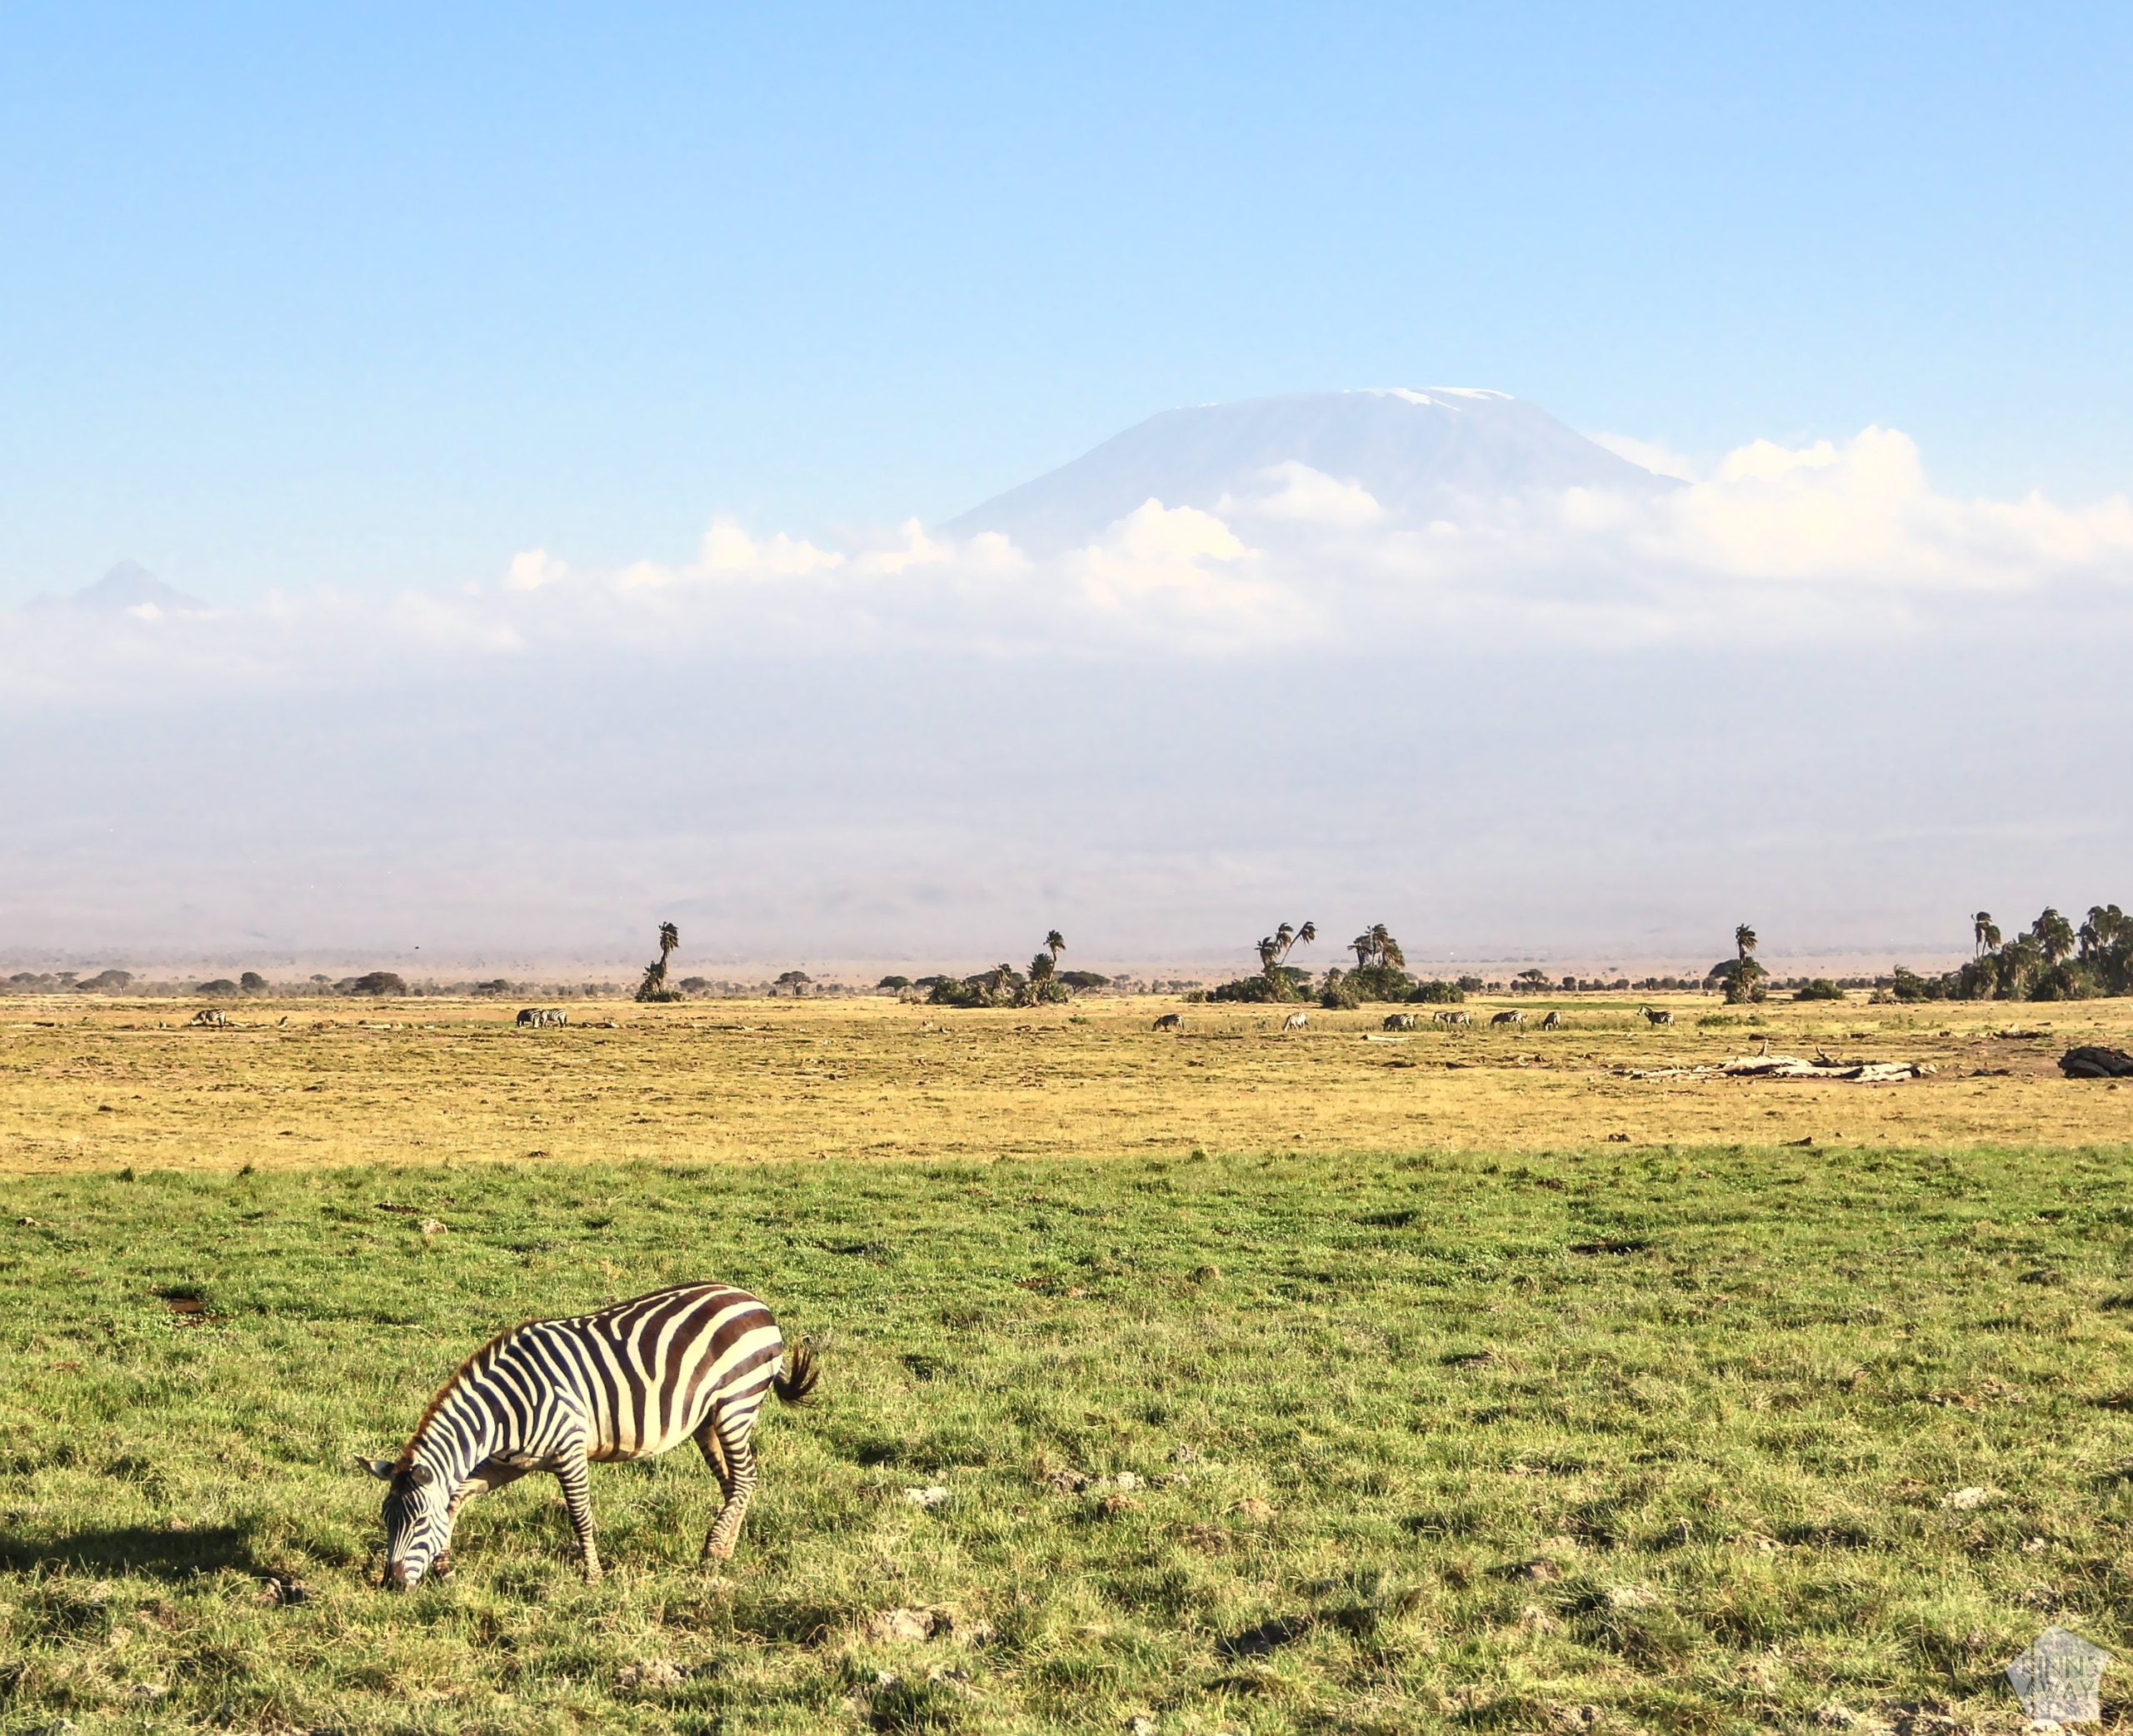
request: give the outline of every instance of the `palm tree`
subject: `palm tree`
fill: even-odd
[[[1371,933],[1376,946],[1378,960],[1381,964],[1396,969],[1405,969],[1404,952],[1383,923],[1373,925]]]
[[[1972,920],[1976,952],[1980,955],[1989,950],[1997,950],[2001,940],[2001,932],[1995,923],[1989,911],[1979,910],[1974,914]]]
[[[1296,945],[1309,945],[1317,938],[1315,922],[1306,920],[1299,929],[1284,922],[1273,935],[1261,938],[1257,945],[1262,971],[1271,980],[1278,980],[1278,969]]]
[[[1043,943],[1044,947],[1052,955],[1055,962],[1057,955],[1066,949],[1066,944],[1060,931],[1055,929],[1049,931]]]
[[[2127,918],[2116,905],[2092,906],[2077,935],[2081,955],[2085,960],[2116,945],[2128,930]]]
[[[1734,936],[1736,950],[1736,959],[1739,963],[1744,964],[1757,948],[1759,939],[1752,926],[1746,924],[1736,925]]]
[[[636,998],[641,1001],[667,998],[666,986],[668,955],[678,947],[678,930],[672,921],[664,921],[659,925],[659,957],[646,967]]]
[[[2048,966],[2049,961],[2036,934],[2025,932],[2003,949],[1999,975],[1999,999],[2028,1000],[2033,980]]]
[[[2046,907],[2032,925],[2031,932],[2048,966],[2055,966],[2075,950],[2076,937],[2071,924],[2052,907]]]

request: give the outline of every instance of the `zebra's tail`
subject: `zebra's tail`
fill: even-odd
[[[820,1375],[811,1348],[803,1342],[788,1346],[784,1354],[783,1369],[772,1384],[777,1397],[785,1404],[798,1405],[808,1402],[813,1394]]]

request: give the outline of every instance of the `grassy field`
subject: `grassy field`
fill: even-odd
[[[0,1729],[1383,1732],[2020,1728],[1999,1669],[2049,1621],[2120,1648],[2133,1585],[2132,1093],[2044,1076],[2061,1040],[2125,1035],[2124,1005],[2056,1009],[2047,1043],[1994,1038],[1976,1009],[1824,1009],[1815,1028],[1835,1050],[1939,1060],[1938,1075],[1894,1089],[1630,1079],[1615,1068],[1737,1053],[1760,1030],[1697,1025],[1687,1001],[1672,1034],[1580,1005],[1566,1035],[1366,1044],[1360,1015],[1286,1041],[1196,1008],[1181,1042],[1148,1035],[1144,1009],[1093,1011],[1088,1023],[826,1007],[651,1010],[612,1029],[518,1036],[491,1009],[408,1004],[370,1020],[212,1033],[156,1030],[154,1008],[7,1007],[1,1020]],[[437,1380],[501,1324],[707,1275],[757,1287],[822,1356],[821,1402],[765,1418],[763,1489],[737,1558],[714,1578],[695,1564],[715,1488],[694,1455],[594,1472],[607,1579],[581,1585],[552,1482],[529,1480],[468,1509],[452,1580],[399,1599],[378,1591],[377,1489],[348,1460],[397,1445]],[[1768,1014],[1774,1047],[1802,1046],[1791,1007]]]
[[[1648,1029],[1631,1000],[1522,1001],[1532,1019],[1560,1005],[1571,1028],[1558,1033],[1421,1032],[1381,1042],[1381,1012],[1313,1013],[1309,1032],[1282,1037],[1269,1010],[1136,1001],[1031,1012],[945,1013],[877,1000],[577,1006],[566,1030],[519,1032],[507,1006],[471,1001],[239,1003],[232,1030],[177,1029],[192,1009],[165,1002],[83,1005],[77,998],[0,1002],[0,1174],[57,1169],[487,1160],[748,1160],[820,1156],[953,1159],[1271,1149],[1539,1150],[1601,1142],[2068,1143],[2133,1137],[2133,1092],[2069,1089],[2052,1062],[2073,1041],[2133,1045],[2133,1000],[2036,1006],[1782,1005],[1743,1013],[1701,996],[1671,996],[1675,1027]],[[1896,1088],[1626,1075],[1751,1053],[1766,1037],[1780,1051],[1927,1062],[1936,1075]],[[1152,1033],[1154,1012],[1181,1010],[1181,1037]],[[2008,1040],[1993,1033],[2019,1026],[2040,1036]]]

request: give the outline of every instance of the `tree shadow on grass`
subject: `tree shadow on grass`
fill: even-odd
[[[111,1576],[137,1575],[162,1579],[182,1579],[229,1569],[255,1576],[267,1573],[253,1555],[250,1532],[242,1527],[220,1525],[178,1531],[157,1526],[141,1525],[92,1529],[39,1539],[0,1534],[0,1572],[32,1574],[57,1569],[82,1569]]]

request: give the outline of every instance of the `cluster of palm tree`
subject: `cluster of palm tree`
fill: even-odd
[[[1206,998],[1221,1001],[1266,1002],[1295,1001],[1313,996],[1328,1008],[1353,1007],[1366,1002],[1456,1001],[1465,998],[1465,983],[1418,982],[1407,973],[1401,946],[1384,923],[1373,924],[1346,945],[1356,959],[1354,967],[1330,966],[1315,987],[1311,971],[1288,962],[1294,950],[1311,945],[1318,936],[1315,923],[1306,921],[1297,926],[1286,923],[1256,944],[1261,970],[1208,990]]]
[[[1386,968],[1402,969],[1405,965],[1404,955],[1397,941],[1391,935],[1386,925],[1376,923],[1349,943],[1349,949],[1356,954],[1357,970]]]
[[[1070,1000],[1073,988],[1057,969],[1058,955],[1066,949],[1062,933],[1055,929],[1049,931],[1025,975],[1003,961],[988,970],[967,978],[939,977],[932,980],[928,999],[931,1005],[961,1007],[1025,1006]]]
[[[1321,1004],[1331,1008],[1356,1005],[1365,1002],[1396,1002],[1414,999],[1415,980],[1406,972],[1403,950],[1381,921],[1361,932],[1347,945],[1357,960],[1353,970],[1329,969],[1320,992]]]
[[[2054,907],[2046,907],[2026,930],[2008,940],[1988,910],[1973,914],[1974,958],[1958,970],[1931,980],[1900,971],[1897,993],[1907,998],[1989,999],[2047,1000],[2133,993],[2133,920],[2113,903],[2092,906],[2078,927]]]
[[[1284,921],[1273,934],[1262,937],[1256,945],[1261,968],[1257,974],[1221,985],[1210,993],[1215,1000],[1255,1002],[1294,1000],[1301,998],[1311,980],[1311,972],[1286,962],[1293,949],[1312,945],[1318,936],[1315,921],[1307,920],[1297,926]]]

